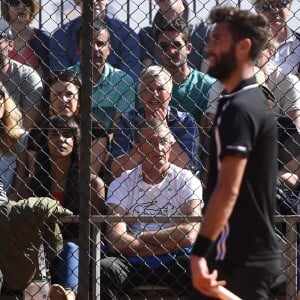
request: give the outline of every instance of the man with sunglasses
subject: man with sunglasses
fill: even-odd
[[[103,0],[99,1],[94,1],[94,18],[99,19],[107,24],[111,38],[111,54],[108,61],[112,66],[122,70],[128,74],[133,78],[136,78],[140,72],[141,68],[139,61],[140,55],[139,37],[127,24],[115,18],[110,17],[106,14],[107,8],[107,0]],[[77,50],[80,29],[82,25],[82,17],[78,17],[64,25],[54,32],[52,39],[50,41],[50,51],[52,54],[50,58],[50,68],[54,71],[64,70],[80,61],[80,55]],[[80,5],[82,12],[83,6],[83,1],[79,0],[74,0],[75,5]]]
[[[284,75],[289,74],[293,74],[299,77],[300,75],[300,33],[294,32],[288,27],[287,22],[289,20],[291,11],[292,0],[251,0],[258,12],[263,13],[267,18],[269,20],[272,32],[273,32],[276,51],[272,58],[271,57],[270,67],[274,69],[278,66]]]
[[[154,40],[155,32],[161,25],[163,23],[167,21],[169,22],[179,17],[186,21],[188,23],[191,30],[190,37],[190,41],[193,46],[188,58],[188,64],[198,70],[203,70],[206,64],[204,58],[205,57],[204,50],[205,45],[208,35],[208,28],[202,19],[201,19],[193,13],[192,9],[190,9],[188,0],[155,0],[156,4],[158,5],[159,9],[154,18],[152,25],[142,28],[139,33],[141,44],[141,61],[145,67],[155,62],[158,63],[162,63],[157,52],[156,54]]]
[[[162,63],[170,73],[173,81],[172,98],[170,104],[179,110],[191,113],[200,127],[200,142],[203,146],[205,135],[203,130],[204,124],[204,112],[207,108],[210,91],[215,79],[189,66],[188,61],[188,57],[192,51],[191,32],[188,24],[181,18],[177,18],[170,22],[166,20],[161,22],[155,33],[156,49]],[[198,155],[203,160],[204,151]]]

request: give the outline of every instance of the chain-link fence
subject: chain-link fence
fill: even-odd
[[[205,49],[210,29],[205,21],[210,10],[217,4],[232,4],[241,8],[262,11],[270,20],[273,36],[264,54],[257,61],[256,77],[268,97],[270,105],[276,116],[278,131],[279,167],[276,205],[275,230],[282,253],[282,272],[272,285],[270,299],[297,299],[298,286],[297,277],[299,190],[299,168],[300,86],[299,79],[300,61],[299,14],[300,6],[298,2],[270,0],[225,2],[197,0],[175,1],[173,9],[162,13],[155,1],[111,1],[106,8],[107,1],[1,0],[0,39],[0,116],[1,120],[0,167],[0,213],[1,227],[0,242],[1,299],[107,299],[136,299],[187,299],[191,289],[189,270],[189,253],[201,225],[202,193],[206,189],[210,132],[216,110],[216,101],[224,87],[206,74],[207,66]],[[149,116],[166,120],[168,125],[149,122]],[[168,25],[176,12],[181,14],[180,20]],[[172,167],[166,171],[162,161],[172,161]],[[287,21],[288,31],[278,30]]]

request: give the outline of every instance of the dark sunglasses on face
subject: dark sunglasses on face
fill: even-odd
[[[28,7],[32,6],[32,0],[7,0],[7,3],[11,6],[18,6],[22,3],[24,6]]]
[[[262,4],[262,10],[265,11],[272,11],[277,9],[280,10],[286,8],[289,4],[291,2],[287,1],[280,1],[276,3],[270,3],[267,1]]]
[[[187,44],[182,44],[182,43],[178,41],[174,41],[174,42],[167,43],[163,42],[158,44],[159,48],[163,51],[165,52],[166,51],[171,47],[171,48],[179,50],[185,46]]]

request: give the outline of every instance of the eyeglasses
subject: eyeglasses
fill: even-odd
[[[0,90],[0,101],[2,101],[3,100],[5,95],[4,96],[4,92]]]
[[[7,0],[7,3],[11,6],[15,7],[20,5],[22,3],[24,6],[28,7],[32,6],[32,0]]]
[[[265,11],[275,11],[276,9],[279,10],[285,9],[290,3],[290,1],[280,1],[276,3],[271,3],[267,1],[262,4],[262,10]]]
[[[174,42],[167,43],[163,42],[158,44],[159,48],[163,51],[164,51],[164,52],[168,50],[170,46],[172,49],[176,49],[179,50],[185,46],[187,44],[182,44],[182,43],[178,41],[174,41]]]

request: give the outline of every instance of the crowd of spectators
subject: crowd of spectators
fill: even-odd
[[[93,1],[92,44],[91,62],[92,66],[90,165],[90,190],[91,214],[167,216],[180,215],[200,217],[205,192],[209,150],[208,134],[213,124],[218,99],[223,90],[222,84],[206,73],[206,44],[209,37],[209,28],[204,20],[195,15],[187,0],[156,1],[158,10],[151,25],[142,29],[137,33],[124,22],[107,14],[108,0]],[[82,58],[84,39],[81,16],[62,25],[51,34],[30,24],[42,9],[38,0],[5,0],[1,2],[0,35],[0,133],[2,137],[0,147],[0,201],[19,200],[31,197],[50,197],[75,214],[79,214],[80,125],[86,121],[81,119],[81,109],[86,105],[82,89]],[[122,221],[100,227],[107,233],[101,267],[104,299],[117,299],[119,294],[141,283],[158,283],[162,276],[166,285],[175,290],[181,289],[188,295],[190,280],[187,259],[199,229],[199,223],[183,222],[177,225],[167,221],[162,227],[155,223],[145,224],[139,221],[128,226]],[[279,145],[279,182],[295,193],[299,192],[300,130],[300,37],[287,26],[292,1],[264,0],[251,0],[256,10],[266,16],[270,24],[270,41],[256,62],[255,72],[263,90],[268,96],[279,127],[288,133],[284,143]],[[64,242],[61,253],[49,262],[49,277],[53,286],[50,299],[74,300],[77,293],[79,260],[78,225],[61,225]],[[82,12],[84,1],[74,0],[74,6]],[[169,267],[173,276],[165,276]],[[142,275],[151,271],[146,281]],[[183,267],[185,274],[179,277]],[[226,59],[231,63],[232,56]]]

